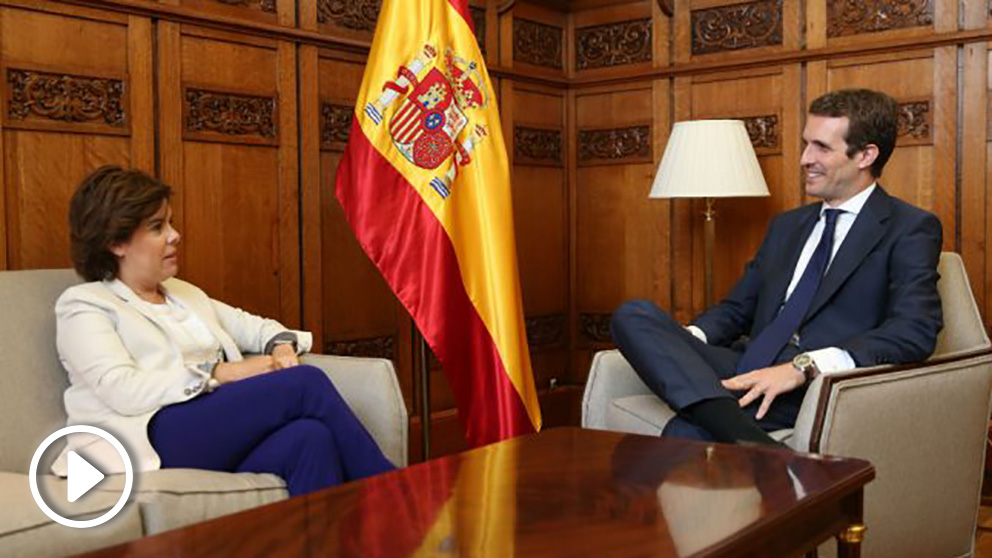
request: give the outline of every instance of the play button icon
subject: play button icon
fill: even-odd
[[[74,502],[106,477],[106,476],[74,451],[69,451],[68,457],[67,498],[69,502]]]
[[[50,519],[64,526],[76,528],[86,528],[100,525],[108,521],[119,513],[127,502],[133,485],[134,476],[131,462],[122,444],[114,436],[103,430],[89,425],[76,425],[63,428],[48,436],[36,450],[30,464],[29,475],[29,482],[31,493],[37,505]],[[78,433],[91,434],[102,438],[113,446],[123,462],[125,479],[123,491],[115,505],[101,516],[86,520],[75,520],[57,514],[42,497],[39,490],[38,475],[38,466],[43,454],[55,441],[70,434]],[[72,504],[84,496],[105,478],[105,474],[76,452],[71,450],[67,455],[67,501]]]

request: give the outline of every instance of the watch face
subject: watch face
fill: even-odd
[[[796,368],[803,370],[812,364],[812,359],[809,354],[805,353],[801,353],[795,357],[793,363]]]

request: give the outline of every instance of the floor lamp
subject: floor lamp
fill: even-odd
[[[715,235],[715,212],[713,208],[715,198],[727,197],[768,196],[769,192],[743,120],[698,120],[679,122],[674,125],[650,192],[649,198],[705,198],[706,204],[704,228],[705,300],[706,307],[713,305],[713,258]]]

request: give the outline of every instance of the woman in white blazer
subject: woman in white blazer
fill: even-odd
[[[393,468],[321,370],[299,364],[298,357],[313,345],[310,333],[289,330],[274,320],[261,318],[212,299],[195,286],[175,278],[180,235],[171,225],[170,187],[143,173],[110,166],[98,170],[85,179],[72,197],[69,214],[72,258],[77,272],[89,282],[67,289],[56,303],[58,352],[71,380],[64,397],[69,425],[85,424],[105,429],[124,443],[138,471],[170,467],[273,473],[285,478],[290,495],[303,494]],[[107,472],[120,472],[121,465],[113,446],[97,436],[73,434],[52,471],[66,476],[68,451],[78,452]]]

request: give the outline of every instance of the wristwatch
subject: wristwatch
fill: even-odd
[[[802,373],[807,384],[810,382],[820,373],[813,359],[809,354],[804,352],[795,356],[792,362],[793,367],[798,371]]]

